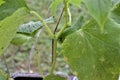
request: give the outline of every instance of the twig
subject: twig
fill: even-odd
[[[64,8],[63,8],[59,18],[56,25],[55,29],[53,33],[55,35],[57,29],[62,17],[64,10]],[[54,51],[53,53],[54,49],[54,39],[52,39],[52,63],[53,65],[53,61],[54,53],[53,55]]]
[[[64,10],[64,8],[63,8],[59,18],[56,25],[54,32],[54,35],[56,31],[61,20]]]

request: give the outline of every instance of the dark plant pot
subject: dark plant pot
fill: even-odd
[[[11,79],[12,78],[15,80],[43,80],[43,78],[37,73],[14,73],[11,75]],[[73,75],[68,77],[63,75],[58,75],[65,78],[68,78],[68,80],[78,80],[78,78],[77,77]]]
[[[37,73],[14,73],[11,75],[11,79],[12,78],[15,80],[43,80],[42,76],[41,78],[40,75]]]

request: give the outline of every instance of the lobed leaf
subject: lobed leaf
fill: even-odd
[[[65,56],[65,61],[68,63],[72,70],[74,74],[78,76],[79,80],[118,80],[118,78],[120,71],[120,66],[119,62],[120,54],[120,25],[115,23],[113,20],[107,20],[107,22],[105,24],[105,28],[103,33],[101,33],[101,32],[98,26],[99,26],[96,22],[95,20],[91,20],[84,26],[79,30],[68,36],[67,37],[64,41],[62,46],[63,50],[64,58]]]
[[[87,8],[90,15],[96,20],[100,27],[103,32],[105,22],[106,22],[107,17],[108,19],[108,15],[109,13],[111,8],[112,2],[111,0],[83,0],[83,1],[85,4]]]

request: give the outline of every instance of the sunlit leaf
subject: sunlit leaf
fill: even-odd
[[[120,72],[120,65],[119,61],[120,57],[120,25],[115,23],[115,22],[111,20],[107,20],[107,21],[105,24],[105,28],[103,33],[102,34],[96,22],[97,21],[92,20],[89,22],[79,30],[76,32],[68,36],[67,37],[64,41],[62,46],[63,50],[64,57],[66,62],[68,63],[74,74],[78,76],[79,80],[118,80],[118,76]]]

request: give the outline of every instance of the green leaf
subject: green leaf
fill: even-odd
[[[104,29],[104,25],[105,23],[111,8],[112,2],[111,0],[83,0],[83,1],[85,4],[87,8],[90,15],[96,20],[100,27],[103,32]]]
[[[26,34],[32,36],[36,30],[38,30],[42,28],[43,24],[39,21],[36,22],[32,21],[31,22],[24,24],[21,25],[18,30],[17,33]],[[54,22],[54,18],[52,17],[49,18],[44,20],[46,23],[53,23]]]
[[[69,0],[69,4],[70,3],[78,7],[80,7],[80,2],[81,4],[82,0]]]
[[[1,5],[0,8],[0,21],[7,17],[11,15],[17,10],[20,8],[25,7],[26,7],[26,5],[24,1],[25,0],[2,0],[2,3],[0,3],[4,5]],[[4,3],[5,4],[3,4],[3,3]]]
[[[67,36],[80,29],[82,26],[84,22],[84,18],[81,14],[78,19],[75,23],[75,24],[70,27],[69,27],[60,35],[59,40],[61,42],[63,42],[66,37]]]
[[[62,46],[63,50],[63,53],[65,57],[65,61],[68,63],[74,74],[78,76],[79,80],[118,80],[118,78],[120,71],[120,65],[119,61],[120,57],[120,25],[115,23],[115,22],[111,20],[107,20],[107,21],[105,24],[105,28],[103,33],[101,33],[101,31],[98,26],[98,25],[95,20],[90,20],[86,25],[82,27],[83,28],[74,33],[68,36],[67,37],[64,41]]]
[[[51,3],[50,7],[51,13],[54,14],[55,14],[57,7],[63,0],[55,0]]]
[[[66,80],[68,79],[55,75],[51,75],[53,74],[49,75],[48,76],[43,79],[45,80]]]
[[[0,0],[0,6],[6,2],[4,0]]]
[[[110,17],[116,21],[116,22],[120,24],[120,3],[119,3],[115,5],[110,15]]]
[[[28,13],[28,9],[24,7],[25,8],[21,8],[16,11],[12,16],[6,18],[0,22],[0,55],[1,55],[12,39],[17,30],[19,25],[22,23],[23,23],[25,17]]]
[[[32,37],[22,34],[16,34],[12,40],[11,43],[18,46],[18,45],[22,45],[32,39]]]

